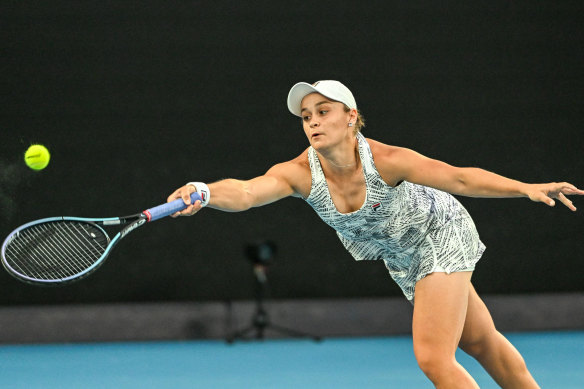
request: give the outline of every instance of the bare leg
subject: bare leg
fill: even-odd
[[[472,272],[448,273],[434,273],[427,276],[416,284],[413,320],[413,330],[414,352],[419,366],[426,375],[434,384],[436,388],[480,388],[467,371],[456,361],[455,354],[463,331],[469,298],[470,282]]]
[[[502,388],[507,389],[519,388],[523,389],[540,388],[529,372],[522,357],[512,344],[500,333],[496,329],[488,309],[475,291],[474,287],[470,285],[467,314],[459,346],[467,353],[476,359]]]

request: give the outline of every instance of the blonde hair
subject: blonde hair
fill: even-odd
[[[365,127],[365,120],[363,116],[359,110],[357,110],[357,119],[354,125],[353,134],[354,135],[361,131],[362,128]],[[344,103],[344,111],[349,113],[351,109],[346,105]]]

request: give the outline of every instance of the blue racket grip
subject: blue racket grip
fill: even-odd
[[[182,199],[178,199],[171,202],[159,205],[155,207],[148,209],[142,213],[146,216],[149,222],[154,221],[159,219],[173,214],[176,212],[184,210],[187,206]],[[196,192],[191,193],[191,204],[194,204],[197,200],[202,201],[201,196]]]

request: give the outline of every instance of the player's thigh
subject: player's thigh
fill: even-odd
[[[414,350],[418,356],[423,352],[434,352],[450,354],[454,355],[462,333],[467,311],[468,297],[472,272],[457,272],[452,274],[440,273],[433,273],[420,280],[416,285],[414,305],[413,326]]]

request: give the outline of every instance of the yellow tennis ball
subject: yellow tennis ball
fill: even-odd
[[[29,147],[25,153],[24,159],[27,166],[34,170],[41,170],[45,168],[48,164],[50,159],[50,154],[48,150],[45,146],[38,144],[34,144]]]

